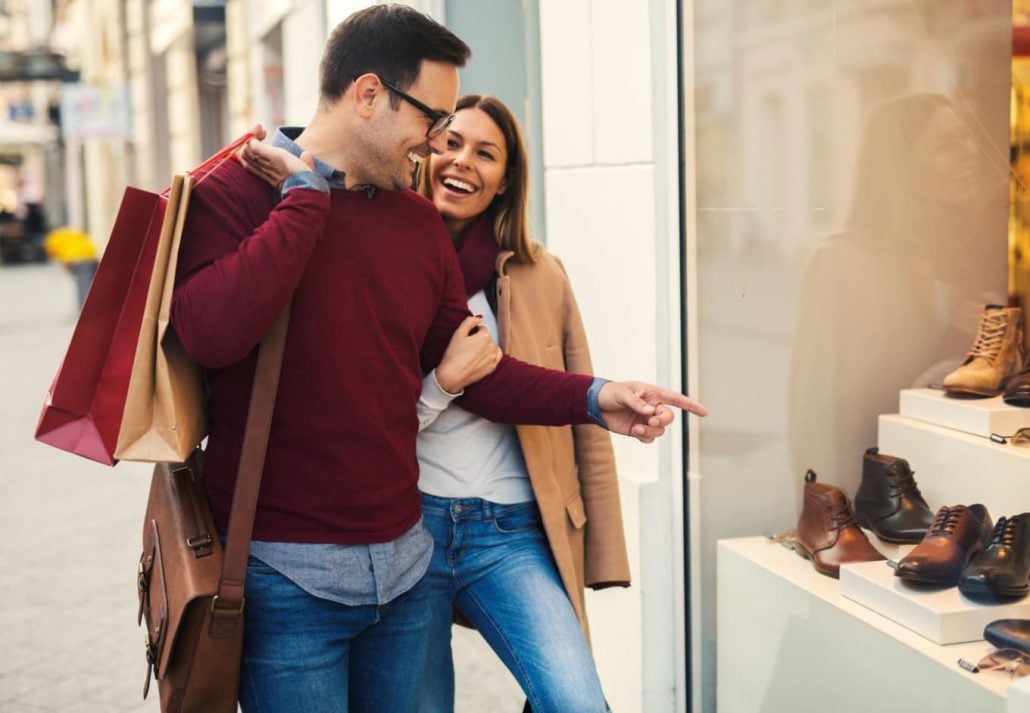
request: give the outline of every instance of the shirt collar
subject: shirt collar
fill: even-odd
[[[276,130],[271,140],[271,145],[288,151],[298,157],[303,153],[304,149],[297,144],[295,140],[303,130],[303,127],[291,126],[283,126]],[[315,172],[325,178],[332,187],[344,187],[345,173],[334,168],[314,156]]]

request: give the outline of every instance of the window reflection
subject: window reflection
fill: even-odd
[[[961,361],[974,336],[981,305],[1004,300],[1004,283],[991,265],[1004,234],[981,229],[993,217],[1004,214],[1007,196],[990,170],[990,155],[952,102],[941,94],[919,93],[890,100],[872,111],[858,153],[852,203],[844,228],[815,247],[803,271],[791,351],[789,445],[795,472],[810,467],[852,493],[858,487],[860,454],[876,442],[876,414],[896,412],[899,388],[936,384]]]

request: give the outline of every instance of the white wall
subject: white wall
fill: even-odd
[[[675,49],[664,32],[671,4],[658,0],[539,0],[548,247],[565,261],[582,310],[598,374],[617,379],[635,378],[679,386],[679,344],[678,223],[668,206],[677,206],[675,170],[675,124]],[[594,649],[605,690],[614,711],[671,711],[682,705],[682,625],[680,444],[678,429],[667,438],[649,447],[619,438],[616,447],[634,586],[628,590],[608,590],[588,595]]]
[[[318,70],[324,43],[311,41],[313,37],[321,38],[326,36],[324,0],[298,0],[293,11],[283,19],[283,37],[285,121],[289,125],[306,125],[314,114],[318,99]]]

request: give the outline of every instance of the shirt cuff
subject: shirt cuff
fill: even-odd
[[[328,182],[324,177],[317,173],[309,170],[292,174],[286,178],[281,187],[281,195],[284,196],[291,190],[296,189],[311,189],[318,190],[327,195],[331,192]]]
[[[436,371],[434,368],[430,373],[425,376],[423,380],[423,388],[422,397],[429,406],[442,409],[448,406],[450,402],[464,394],[464,390],[454,393],[449,392],[442,388],[436,378]]]
[[[601,389],[609,380],[598,377],[595,377],[587,392],[587,414],[590,420],[595,424],[607,430],[608,428],[602,416],[599,401],[599,393]]]

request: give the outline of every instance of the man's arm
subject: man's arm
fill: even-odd
[[[232,165],[223,167],[192,192],[184,230],[171,312],[172,323],[187,352],[208,368],[219,368],[241,361],[257,345],[289,301],[324,230],[329,208],[328,186],[322,178],[309,171],[310,157],[306,163],[298,159],[294,174],[284,183],[282,200],[265,216],[247,210],[248,196],[254,196],[254,180]]]
[[[469,385],[457,402],[466,410],[495,422],[532,425],[567,425],[593,422],[588,412],[587,393],[594,381],[590,376],[551,370],[525,363],[505,355],[493,372],[475,384]],[[596,393],[598,410],[604,424],[610,431],[648,442],[661,435],[673,419],[672,405],[699,415],[707,414],[705,407],[675,391],[639,382],[606,382]],[[448,340],[461,320],[468,316],[465,290],[456,255],[450,250],[443,293],[435,321],[428,332],[422,351],[422,369],[427,372],[438,364]]]

